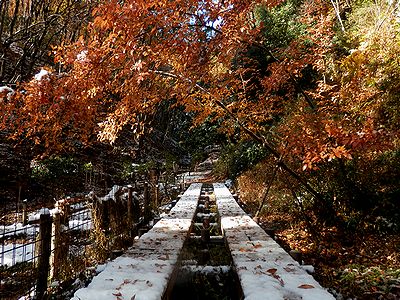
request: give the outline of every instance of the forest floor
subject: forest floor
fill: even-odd
[[[314,277],[325,287],[329,289],[338,299],[394,299],[400,299],[400,236],[397,234],[365,232],[361,233],[354,232],[351,236],[346,236],[334,227],[328,227],[316,237],[307,231],[305,224],[295,220],[289,215],[282,212],[264,216],[260,219],[260,224],[265,228],[275,227],[275,237],[278,243],[288,251],[294,249],[302,251],[304,264],[313,265],[315,269]]]

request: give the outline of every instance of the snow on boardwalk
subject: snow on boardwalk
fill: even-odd
[[[279,300],[284,299],[297,300],[301,299],[308,300],[332,300],[335,298],[320,286],[314,279],[314,278],[303,270],[298,263],[294,260],[245,213],[240,207],[224,184],[218,183],[214,185],[214,190],[219,213],[221,220],[221,226],[227,240],[232,256],[235,267],[243,289],[244,296],[246,300]]]
[[[106,267],[105,270],[95,277],[88,287],[76,291],[73,300],[83,299],[92,300],[120,299],[151,300],[161,299],[168,285],[168,282],[172,274],[179,255],[189,231],[196,209],[201,189],[201,184],[192,184],[177,203],[170,213],[158,222],[155,225],[150,231],[145,234],[122,256],[109,263]]]

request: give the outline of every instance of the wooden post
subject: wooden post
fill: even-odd
[[[19,185],[18,190],[17,206],[17,214],[19,220],[20,207],[21,197],[21,192],[22,188],[21,185]]]
[[[133,200],[133,221],[135,224],[139,223],[140,218],[141,214],[140,204],[138,198],[136,194],[135,195],[132,200]]]
[[[110,233],[110,218],[111,216],[109,208],[110,208],[109,203],[111,201],[105,200],[107,201],[102,201],[99,203],[101,208],[101,214],[102,218],[101,223],[102,231],[103,229],[107,237]]]
[[[70,205],[67,200],[63,200],[61,201],[57,201],[56,206],[59,209],[60,213],[60,223],[68,227],[69,225],[70,207]]]
[[[159,177],[158,174],[158,170],[155,168],[151,169],[150,168],[149,175],[151,189],[150,194],[151,198],[152,206],[157,207],[158,207],[158,181]]]
[[[151,208],[149,204],[150,201],[149,192],[148,182],[145,182],[144,185],[144,222],[146,223],[150,220],[151,216]]]
[[[132,186],[129,185],[128,188],[128,192],[127,211],[127,218],[128,228],[128,232],[131,238],[133,235],[133,205],[132,190]]]
[[[40,216],[40,224],[39,239],[38,266],[37,264],[38,272],[36,288],[36,299],[43,299],[44,295],[47,290],[47,286],[48,280],[50,263],[51,241],[51,219],[50,212],[44,208]]]
[[[50,264],[51,262],[50,269],[50,278],[58,278],[59,273],[62,263],[66,257],[67,252],[62,244],[61,223],[61,217],[59,212],[56,212],[53,216],[52,230],[51,235],[51,255]]]
[[[159,184],[157,183],[155,187],[155,206],[158,208],[160,206],[159,191]]]
[[[116,238],[120,233],[118,229],[118,222],[119,224],[118,215],[118,203],[119,201],[117,197],[115,203],[111,200],[109,200],[105,201],[106,205],[106,209],[105,211],[109,216],[108,220],[109,236],[112,237],[108,240],[112,241],[112,247],[116,240]]]
[[[184,181],[180,183],[180,192],[183,193],[184,193],[185,189],[185,185]]]
[[[22,222],[24,226],[27,225],[28,220],[27,215],[27,199],[25,199],[24,201],[23,199],[22,206]]]
[[[60,228],[58,231],[58,237],[60,240],[61,244],[58,244],[60,248],[59,258],[59,262],[63,264],[67,263],[68,255],[68,251],[64,251],[69,248],[70,242],[70,235],[61,233],[61,227],[63,224],[64,228],[69,228],[69,220],[71,213],[71,206],[69,202],[65,200],[59,208],[60,215]]]

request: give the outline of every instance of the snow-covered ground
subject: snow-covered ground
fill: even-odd
[[[92,224],[91,219],[92,219],[91,210],[89,209],[85,209],[77,213],[72,214],[69,221],[69,229],[84,231],[93,229],[92,228]]]
[[[35,252],[29,248],[33,248],[32,242],[36,237],[39,232],[39,224],[25,225],[21,223],[15,223],[10,225],[0,225],[0,239],[4,240],[4,242],[0,243],[0,265],[6,265],[9,267],[21,262],[27,261],[31,259],[31,252]],[[78,231],[87,231],[93,229],[91,210],[87,206],[87,202],[85,201],[70,204],[70,209],[72,213],[69,218],[68,226],[63,226],[61,227],[63,231],[69,230]],[[128,188],[115,185],[106,196],[95,198],[99,201],[116,201],[116,197],[121,194],[122,199],[127,199],[127,194]],[[38,210],[30,213],[28,216],[28,222],[35,222],[39,220],[41,214],[49,214],[53,216],[60,211],[57,207],[52,209],[44,208]],[[42,70],[38,75],[40,75],[40,79],[49,73]],[[138,200],[138,196],[135,192],[132,196]],[[22,239],[26,239],[26,245],[22,244]],[[68,199],[59,201],[60,205],[64,201],[68,201]],[[89,193],[88,198],[95,196]],[[14,241],[18,238],[18,243]]]
[[[178,175],[178,179],[180,182],[189,183],[197,182],[205,179],[213,172],[210,170],[206,170],[208,171],[194,172],[188,172]]]
[[[39,232],[39,225],[35,224],[31,225],[24,225],[21,223],[16,223],[9,225],[0,225],[0,237],[5,241],[0,243],[0,266],[6,265],[10,267],[18,263],[32,260],[34,252],[34,240]],[[82,210],[71,215],[68,223],[68,227],[63,227],[63,230],[86,231],[92,229],[91,214],[90,209],[83,208],[87,205],[84,202],[71,205],[72,210],[76,210],[80,209]],[[42,213],[48,213],[52,215],[59,211],[56,209],[50,209],[42,208],[40,210],[30,213],[28,217],[29,221],[39,220]],[[26,243],[24,244],[20,242],[25,239]]]
[[[39,229],[38,225],[25,225],[25,226],[21,223],[13,223],[15,224],[4,226],[0,226],[0,237],[9,238],[14,237],[25,236],[28,238],[33,238],[39,230]]]
[[[33,243],[25,245],[23,244],[14,244],[0,245],[0,250],[2,254],[0,258],[0,265],[5,266],[5,265],[10,266],[12,266],[18,263],[19,263],[32,260],[34,256],[34,252],[35,248],[34,243]]]
[[[15,224],[4,226],[0,226],[0,235],[5,241],[0,243],[0,266],[6,265],[9,267],[21,262],[32,260],[34,252],[34,243],[31,242],[35,239],[35,237],[39,230],[38,225],[25,225],[25,226],[21,223],[13,223]],[[26,238],[27,244],[23,244],[20,242],[22,238]],[[11,242],[11,239],[19,239],[19,242]]]

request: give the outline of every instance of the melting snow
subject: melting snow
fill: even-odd
[[[45,70],[46,69],[41,69],[39,73],[35,74],[34,79],[38,81],[40,81],[46,76],[50,74],[49,71]]]

